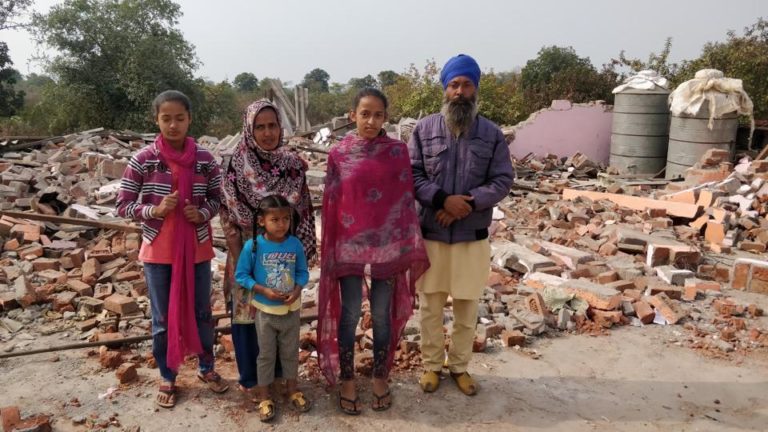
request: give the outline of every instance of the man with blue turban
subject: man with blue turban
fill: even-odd
[[[492,208],[508,194],[514,177],[509,150],[499,126],[478,114],[478,91],[481,72],[477,62],[471,56],[460,54],[448,60],[439,75],[445,92],[441,112],[425,117],[418,122],[408,143],[421,226],[431,266],[417,283],[421,318],[421,350],[425,371],[419,382],[424,392],[433,392],[438,388],[443,367],[447,368],[460,390],[467,395],[477,394],[478,386],[467,370],[471,357],[477,319],[478,303],[489,275],[490,265],[489,227],[492,221]],[[443,327],[443,310],[450,295],[454,317],[450,346],[446,354]]]

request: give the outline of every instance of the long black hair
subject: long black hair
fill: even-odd
[[[300,215],[291,205],[287,199],[281,195],[276,194],[267,196],[260,201],[253,218],[253,236],[255,237],[260,234],[264,234],[265,232],[264,228],[258,224],[259,217],[264,217],[268,212],[276,210],[288,209],[290,211],[291,219],[289,233],[294,236],[300,221]]]

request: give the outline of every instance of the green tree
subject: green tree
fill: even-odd
[[[48,62],[47,70],[57,82],[56,88],[44,93],[42,104],[47,105],[43,110],[51,114],[49,127],[51,132],[99,126],[143,130],[153,128],[149,113],[150,102],[158,92],[169,89],[177,89],[188,94],[199,107],[204,97],[201,86],[193,80],[192,73],[197,64],[193,46],[184,39],[182,33],[176,28],[181,12],[179,5],[169,0],[67,0],[51,8],[48,14],[33,16],[33,26],[38,41],[59,53]],[[192,128],[198,131],[206,125],[206,119],[198,117]]]
[[[744,29],[744,34],[740,37],[733,31],[728,31],[726,42],[710,42],[705,45],[700,56],[693,60],[683,62],[679,72],[673,79],[673,84],[677,85],[694,77],[696,71],[706,68],[720,69],[727,77],[742,79],[745,91],[750,95],[755,107],[754,114],[756,118],[768,118],[768,21],[759,17],[756,23]]]
[[[400,76],[399,74],[391,70],[380,71],[377,76],[379,88],[385,88],[395,84]]]
[[[478,109],[480,114],[497,123],[503,125],[515,124],[525,119],[529,113],[525,112],[524,103],[522,97],[518,90],[519,84],[519,78],[511,78],[506,75],[496,74],[492,72],[481,75],[478,93]]]
[[[410,117],[417,118],[439,111],[442,104],[443,92],[439,79],[439,69],[434,60],[428,60],[422,73],[412,63],[406,72],[398,77],[395,83],[383,89],[390,99],[390,116],[395,122],[403,117]]]
[[[14,88],[20,77],[18,71],[11,67],[12,63],[8,54],[8,48],[6,42],[0,42],[0,117],[9,117],[14,115],[23,107],[25,93],[22,91],[18,91]]]
[[[0,117],[8,117],[14,115],[23,106],[24,100],[24,92],[15,90],[15,86],[20,79],[18,71],[11,67],[13,64],[10,57],[7,43],[0,41]],[[24,26],[25,24],[15,21],[31,4],[32,0],[0,0],[0,31],[16,28]]]
[[[378,88],[378,82],[374,77],[369,74],[362,78],[354,78],[350,79],[348,84],[350,88],[354,90],[354,91],[358,91],[364,88]]]
[[[234,87],[239,91],[244,92],[253,92],[258,88],[259,82],[257,78],[253,73],[248,72],[244,72],[239,74],[234,78],[233,83]]]
[[[217,83],[208,82],[202,83],[198,82],[203,88],[204,104],[197,108],[193,115],[193,126],[198,117],[203,119],[205,123],[205,127],[200,133],[208,134],[219,137],[223,137],[238,132],[241,126],[241,111],[238,106],[236,89],[228,82],[224,81]]]
[[[531,112],[549,106],[554,99],[566,99],[578,103],[599,99],[612,101],[611,91],[616,83],[616,76],[609,71],[604,74],[599,73],[590,62],[589,58],[578,56],[572,47],[562,47],[552,46],[542,48],[535,59],[529,60],[521,73],[521,90],[526,103],[526,109]]]
[[[658,54],[654,52],[650,53],[647,61],[643,61],[639,59],[626,57],[625,51],[621,51],[618,59],[612,59],[609,65],[605,65],[615,70],[616,67],[629,69],[632,72],[638,72],[642,70],[654,70],[660,75],[666,78],[671,79],[679,72],[679,64],[669,62],[669,56],[671,52],[672,38],[668,37],[665,41],[664,46]],[[621,70],[619,73],[622,80],[627,77],[628,73]]]
[[[0,30],[12,29],[26,26],[26,24],[15,20],[23,14],[29,7],[32,3],[32,0],[0,0]]]
[[[310,91],[325,92],[329,92],[329,83],[330,75],[324,70],[319,68],[315,68],[304,76],[304,79],[301,85],[309,89]]]

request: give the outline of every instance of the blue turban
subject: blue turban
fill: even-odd
[[[464,54],[460,54],[448,60],[441,72],[440,79],[444,89],[447,88],[448,83],[453,79],[459,76],[464,76],[468,78],[474,83],[475,87],[479,87],[479,81],[481,73],[478,63],[470,56]]]

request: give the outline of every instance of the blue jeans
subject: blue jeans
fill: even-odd
[[[165,264],[144,263],[145,278],[148,287],[151,304],[152,318],[153,353],[161,375],[164,380],[174,382],[177,374],[167,367],[167,319],[171,281],[172,265]],[[202,373],[206,373],[214,369],[214,356],[213,352],[214,334],[214,326],[210,301],[211,285],[211,265],[209,260],[194,265],[195,289],[195,315],[199,336],[203,351],[198,357],[199,369]]]
[[[362,276],[346,276],[340,278],[341,302],[341,313],[338,338],[339,344],[340,376],[341,380],[349,380],[354,378],[354,350],[356,329],[361,315],[362,295]],[[373,377],[378,378],[387,378],[386,361],[389,349],[391,329],[390,324],[390,314],[391,302],[394,289],[394,279],[383,280],[373,279],[370,288],[370,300],[373,328],[373,352],[374,356]]]

